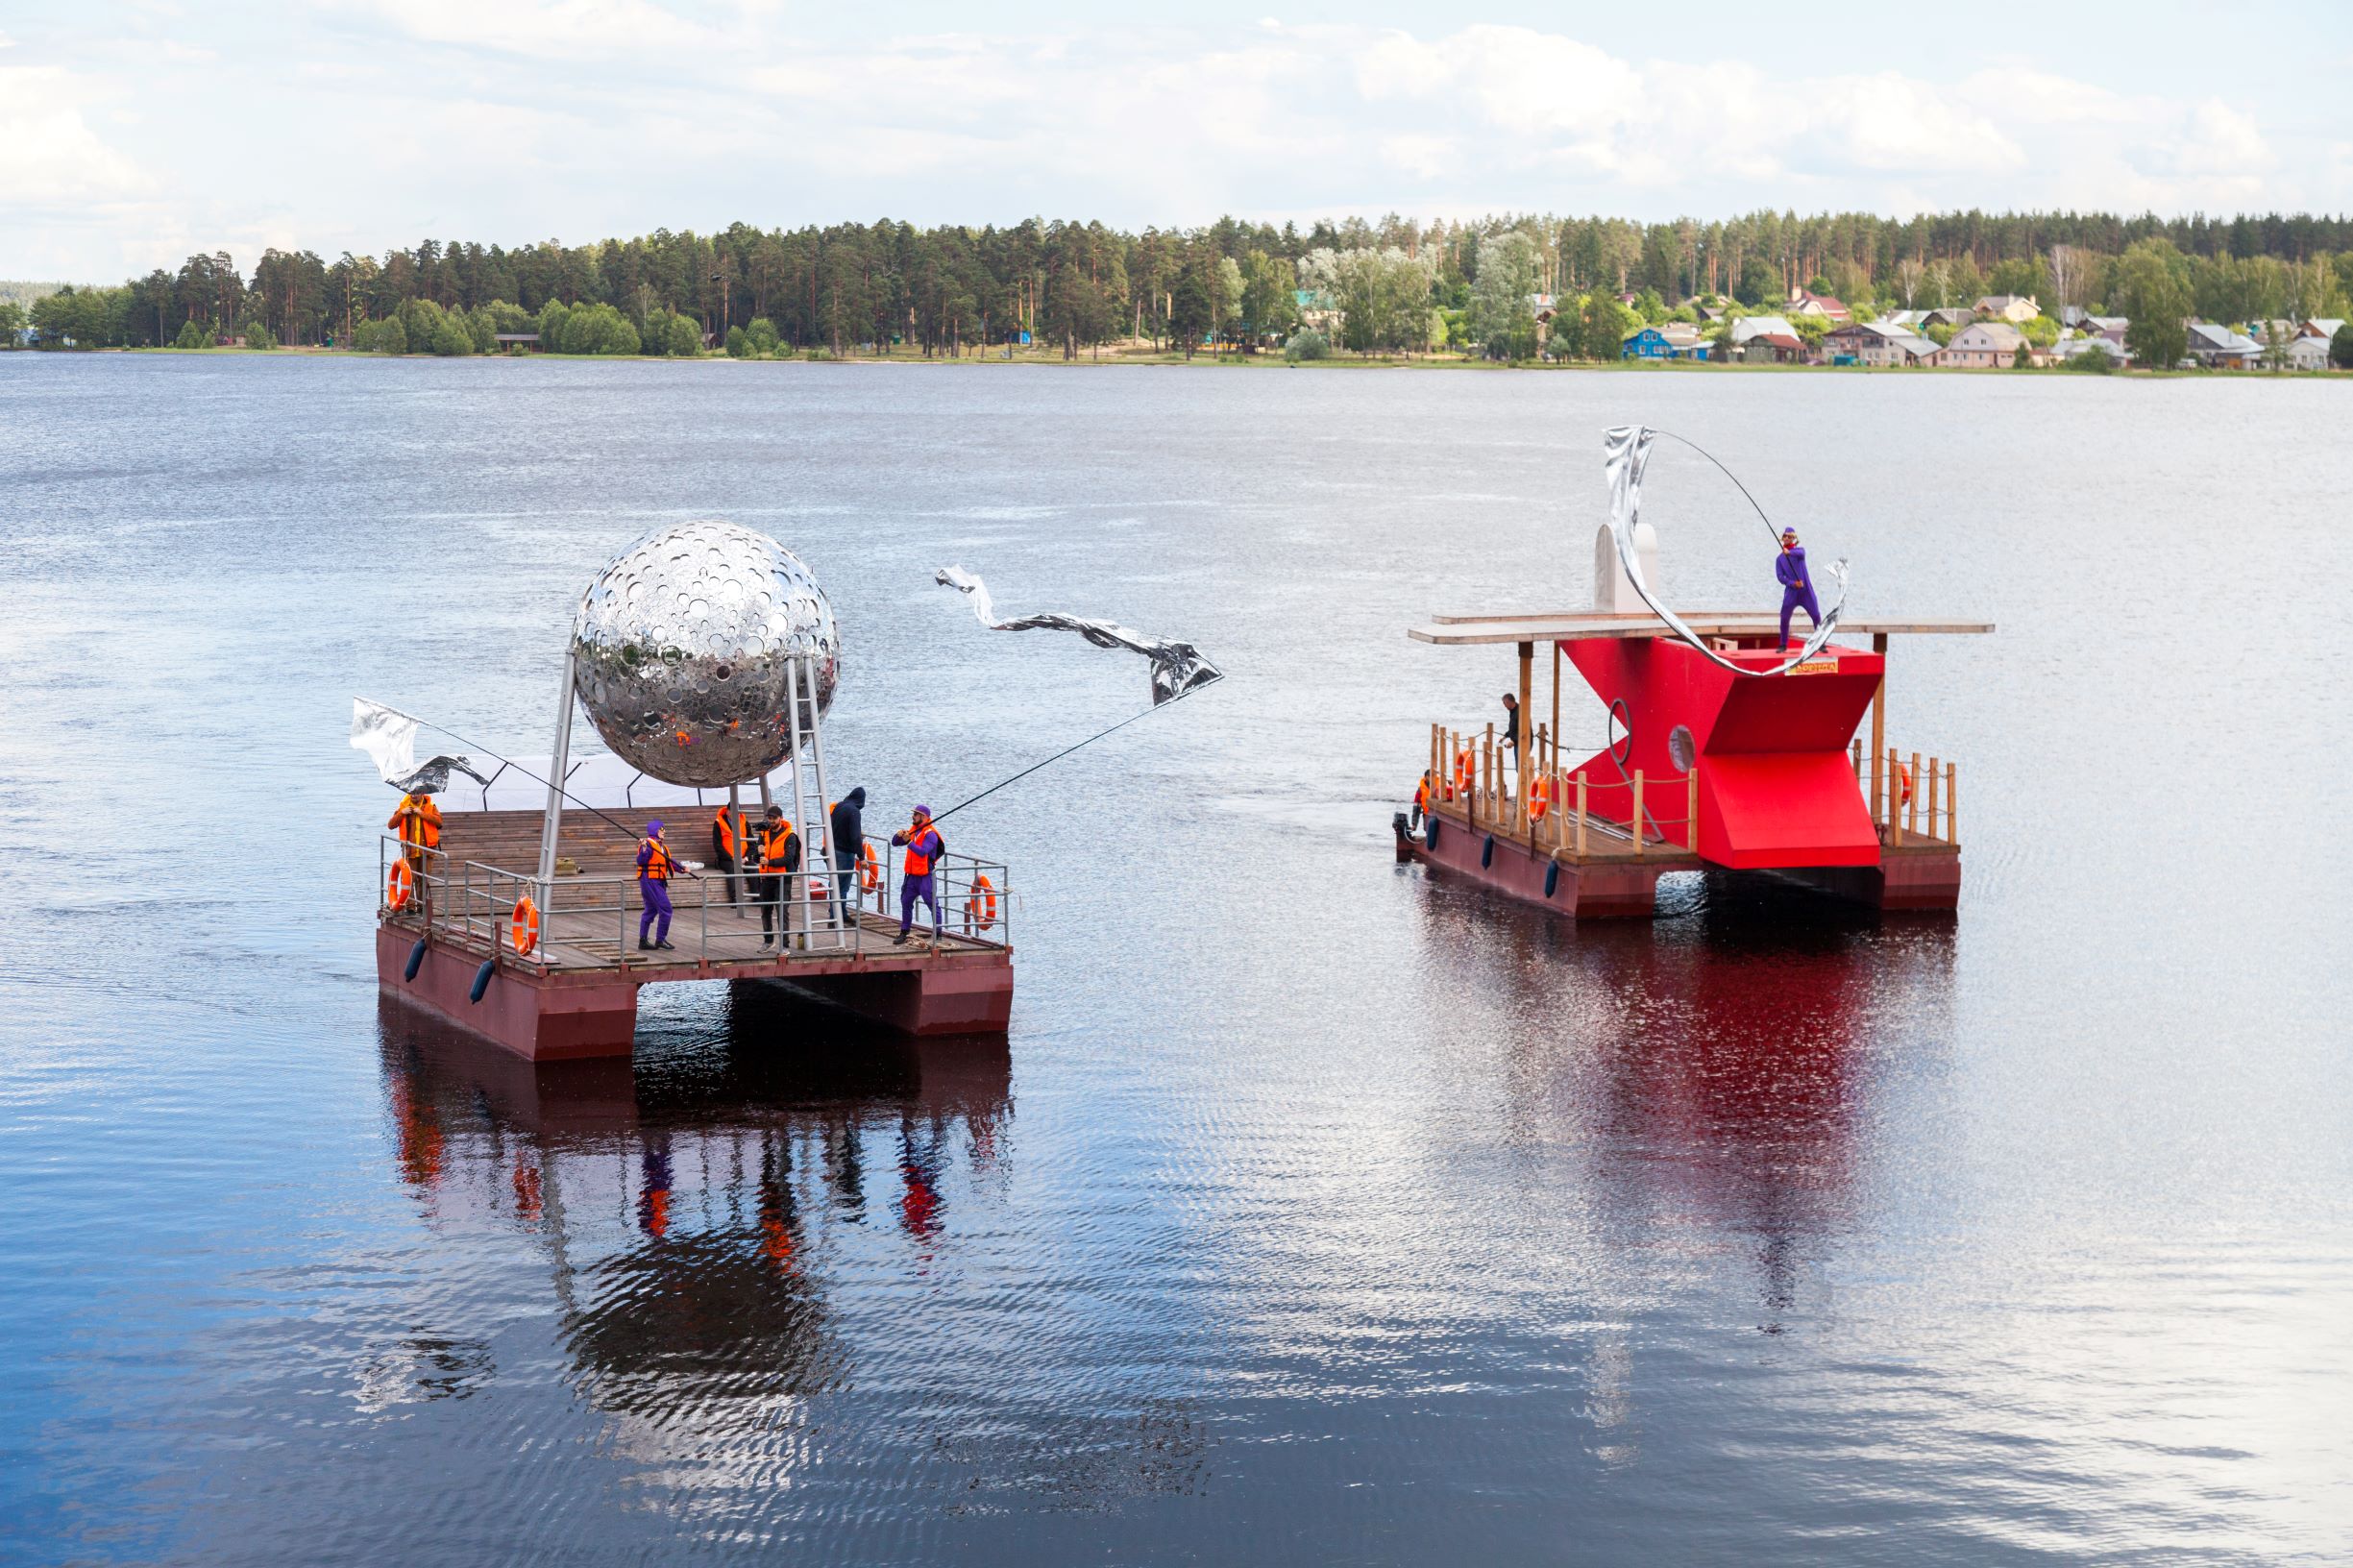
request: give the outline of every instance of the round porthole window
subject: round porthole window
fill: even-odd
[[[1613,698],[1608,707],[1608,751],[1622,770],[1630,756],[1631,748],[1630,710],[1623,698]]]
[[[1671,763],[1678,772],[1688,773],[1696,762],[1696,741],[1688,725],[1677,724],[1668,736],[1668,750]]]

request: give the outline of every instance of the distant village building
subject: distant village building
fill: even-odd
[[[1981,319],[2005,321],[2014,325],[2022,325],[2036,318],[2042,312],[2034,296],[1991,295],[1978,298],[1973,306],[1973,313]]]
[[[1927,327],[1942,325],[1958,329],[1970,325],[1976,319],[1973,311],[1966,307],[1933,307],[1921,313],[1918,329],[1924,331]]]
[[[1935,363],[1941,366],[1964,368],[1995,368],[2013,365],[2018,349],[2027,342],[2017,327],[2004,321],[1981,321],[1963,328],[1936,356]]]
[[[2345,324],[2345,318],[2315,318],[2303,322],[2301,330],[2302,335],[2326,339],[2332,338]]]
[[[1851,309],[1837,299],[1800,289],[1792,291],[1786,313],[1792,316],[1815,316],[1836,323],[1850,322],[1852,318]]]
[[[1339,328],[1341,315],[1328,292],[1320,289],[1300,289],[1294,291],[1295,305],[1303,330],[1315,331],[1329,338],[1335,335]]]
[[[541,336],[536,332],[494,333],[495,346],[498,352],[517,352],[533,353],[540,352]]]
[[[2098,334],[2078,334],[2061,340],[2052,351],[2055,357],[2061,360],[2071,360],[2085,354],[2102,354],[2120,368],[2128,362],[2128,355],[2120,340]]]
[[[1622,345],[1622,357],[1631,359],[1706,358],[1708,345],[1703,341],[1697,327],[1689,323],[1670,322],[1658,326],[1642,328],[1626,335]]]
[[[2288,343],[2287,352],[2290,368],[2297,370],[2327,370],[2330,362],[2330,343],[2328,338],[2311,335],[2299,335]]]
[[[1752,338],[1771,334],[1797,336],[1796,330],[1783,316],[1745,316],[1734,322],[1731,331],[1731,341],[1735,347],[1745,346]]]
[[[2188,326],[2190,355],[2199,364],[2208,368],[2243,369],[2252,365],[2261,357],[2261,345],[2227,326],[2195,321]]]
[[[1737,350],[1738,356],[1746,363],[1776,363],[1796,364],[1807,362],[1808,352],[1803,340],[1791,331],[1771,331],[1753,334],[1741,342]]]
[[[1931,340],[1885,320],[1867,323],[1851,323],[1826,332],[1821,342],[1832,364],[1848,363],[1877,367],[1915,365],[1930,361],[1939,351]]]

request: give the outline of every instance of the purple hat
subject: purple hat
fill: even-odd
[[[663,828],[663,822],[657,819],[650,819],[647,824],[647,832],[650,837],[660,834]]]
[[[928,819],[932,815],[928,805],[919,804],[913,808],[916,815]]]

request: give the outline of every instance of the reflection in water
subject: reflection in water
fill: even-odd
[[[1955,926],[1949,919],[1871,916],[1768,878],[1715,873],[1663,882],[1657,920],[1573,922],[1435,879],[1421,906],[1430,952],[1477,973],[1476,992],[1499,999],[1512,1143],[1528,1160],[1571,1153],[1601,1201],[1603,1235],[1628,1257],[1662,1259],[1732,1240],[1750,1253],[1757,1330],[1774,1336],[1826,1305],[1807,1296],[1853,1210],[1875,1075],[1893,1054],[1940,1049],[1950,1032]],[[1587,1339],[1588,1414],[1604,1435],[1595,1452],[1607,1462],[1630,1461],[1638,1409],[1636,1354],[1623,1324],[1606,1324]],[[1539,1180],[1566,1183],[1578,1173],[1549,1169]]]
[[[642,1458],[708,1462],[711,1445],[773,1428],[792,1401],[847,1384],[851,1358],[826,1309],[822,1265],[829,1226],[864,1224],[863,1139],[895,1132],[900,1190],[894,1209],[921,1270],[949,1222],[943,1188],[961,1141],[973,1170],[993,1170],[1009,1108],[1009,1061],[1002,1038],[911,1043],[841,1032],[839,1023],[756,987],[733,993],[722,1041],[641,1041],[639,1061],[531,1065],[388,997],[380,1004],[382,1068],[401,1177],[440,1218],[490,1220],[532,1235],[558,1305],[561,1336],[585,1397],[621,1421],[616,1447]],[[468,1368],[425,1357],[417,1381],[463,1379]]]

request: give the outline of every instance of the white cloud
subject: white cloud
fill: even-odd
[[[578,58],[601,55],[625,55],[710,45],[716,38],[711,32],[646,0],[353,0],[359,8],[374,12],[407,36],[427,41],[538,57]]]
[[[58,66],[0,66],[0,208],[117,201],[145,191],[152,183],[131,159],[115,150],[89,128],[84,110],[100,93],[90,83]]]
[[[2165,148],[2166,159],[2174,173],[2189,176],[2254,177],[2268,169],[2273,161],[2272,152],[2253,118],[2215,98],[2196,105],[2181,132]]]

